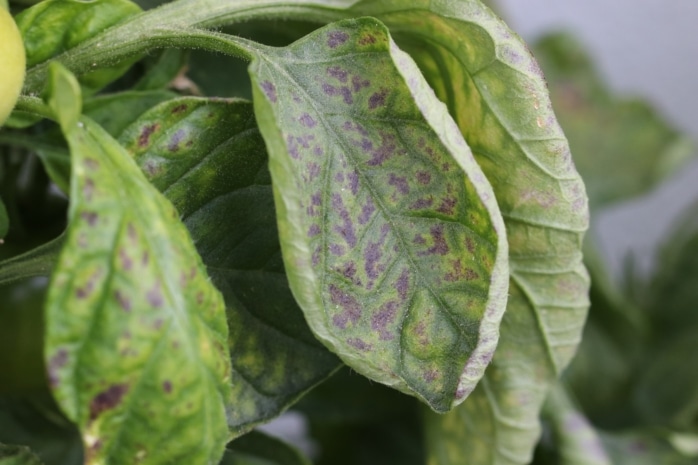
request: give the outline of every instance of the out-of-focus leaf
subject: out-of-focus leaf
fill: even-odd
[[[696,214],[698,210],[698,203],[688,208],[682,221],[671,235],[666,239],[660,254],[655,275],[650,283],[649,290],[645,295],[642,304],[649,310],[655,340],[659,341],[672,339],[673,334],[687,327],[693,327],[698,325],[698,287],[696,283],[698,279],[698,222]]]
[[[639,100],[623,99],[613,96],[598,76],[590,59],[581,44],[569,34],[556,34],[544,38],[535,45],[534,50],[548,81],[552,99],[557,116],[569,140],[576,165],[585,181],[592,208],[598,208],[610,203],[642,194],[682,166],[696,152],[689,139],[676,131],[647,103]]]
[[[696,458],[683,455],[673,448],[667,440],[649,431],[639,431],[624,433],[602,433],[601,436],[606,450],[614,465],[695,465]]]
[[[618,290],[606,271],[603,261],[591,242],[585,244],[585,263],[588,267],[592,283],[590,294],[591,306],[578,353],[566,371],[564,377],[576,400],[588,418],[597,426],[608,429],[615,429],[633,427],[639,420],[629,393],[635,388],[639,372],[645,368],[650,332],[650,326],[646,311],[631,301]]]
[[[17,23],[24,40],[27,58],[27,67],[31,67],[46,61],[88,39],[140,12],[140,7],[129,0],[96,0],[92,1],[62,0],[47,0],[25,10],[16,17]],[[88,90],[97,90],[119,77],[136,61],[137,57],[115,65],[104,67],[95,63],[99,69],[81,76],[80,81]]]
[[[229,413],[228,420],[232,430],[239,433],[258,423],[275,417],[313,386],[328,376],[339,364],[338,360],[314,338],[292,296],[283,270],[265,147],[256,125],[251,103],[239,100],[180,98],[159,105],[143,115],[123,133],[120,139],[153,184],[172,201],[189,230],[214,282],[223,294],[226,302],[230,332],[228,340],[233,369],[232,373],[235,408]]]
[[[0,199],[0,244],[2,244],[2,240],[6,235],[9,229],[9,220],[6,208],[1,198]]]
[[[643,368],[642,376],[635,388],[634,404],[649,424],[658,424],[670,427],[675,430],[698,432],[698,370],[690,368],[698,353],[698,326],[687,325],[683,331],[672,334],[671,339],[656,347]]]
[[[226,451],[220,465],[310,465],[310,461],[306,458],[297,450],[293,447],[275,438],[257,431],[253,431],[230,443],[227,447]]]
[[[540,432],[538,414],[551,385],[568,364],[578,345],[588,305],[588,278],[581,261],[582,236],[588,225],[588,210],[584,186],[574,167],[567,142],[554,116],[545,82],[538,66],[521,40],[498,18],[478,1],[393,1],[380,2],[363,1],[352,7],[350,11],[375,16],[386,23],[399,43],[415,60],[441,100],[446,103],[494,190],[508,232],[511,279],[509,303],[500,328],[500,340],[492,363],[475,391],[457,412],[429,420],[435,440],[433,462],[440,465],[462,463],[465,456],[473,464],[527,464]]]
[[[46,356],[49,382],[64,413],[80,427],[86,451],[85,464],[110,463],[164,464],[169,463],[215,463],[220,459],[229,436],[225,413],[230,408],[230,363],[225,347],[227,336],[223,298],[208,280],[205,268],[174,208],[147,180],[123,148],[93,121],[74,113],[75,107],[62,108],[54,102],[70,98],[81,101],[75,80],[61,66],[52,65],[52,90],[64,97],[48,99],[69,143],[72,158],[70,223],[62,253],[52,277],[46,305]]]
[[[173,49],[165,49],[158,54],[155,58],[145,58],[146,71],[140,80],[131,88],[134,90],[144,91],[165,89],[171,85],[176,77],[181,74],[186,67],[191,53],[187,50]]]
[[[79,433],[60,413],[47,392],[39,392],[33,391],[29,397],[26,393],[21,397],[0,397],[0,442],[11,444],[22,444],[27,446],[41,458],[45,465],[83,465],[83,452]]]
[[[575,406],[563,386],[559,383],[551,392],[544,406],[543,417],[547,419],[552,428],[555,443],[555,447],[560,465],[614,465],[605,450],[601,439],[594,428],[579,410]]]
[[[412,60],[394,44],[384,26],[372,18],[336,22],[283,49],[263,49],[250,66],[256,115],[268,148],[283,256],[292,290],[317,337],[355,370],[373,379],[420,398],[436,411],[444,412],[463,401],[483,374],[496,345],[499,322],[506,302],[507,272],[504,229],[492,190],[449,114],[430,89]]]
[[[41,465],[42,462],[39,459],[27,446],[6,445],[0,443],[0,465]]]
[[[312,439],[317,445],[316,465],[423,465],[425,462],[421,420],[421,404],[414,398],[373,382],[345,367],[331,378],[306,395],[294,408],[303,413],[310,423]]]

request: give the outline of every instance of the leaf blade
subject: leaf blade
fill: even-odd
[[[314,33],[285,49],[266,52],[251,65],[256,116],[269,151],[282,250],[292,289],[317,337],[351,366],[371,378],[422,398],[434,409],[444,412],[464,399],[482,374],[497,341],[497,328],[506,295],[506,245],[494,197],[455,125],[425,84],[412,61],[393,44],[383,26],[370,18],[337,23]],[[416,165],[415,172],[400,169],[400,163]],[[393,249],[398,258],[382,253]],[[437,277],[425,276],[427,268]]]
[[[47,328],[45,353],[53,392],[66,415],[80,426],[86,451],[86,463],[118,462],[169,463],[173,460],[216,461],[221,457],[228,433],[224,414],[229,402],[229,362],[224,348],[227,333],[222,297],[208,281],[205,270],[183,225],[171,205],[151,186],[121,147],[100,127],[87,118],[63,114],[55,108],[70,146],[72,159],[70,223],[64,247],[52,277],[46,307]],[[55,89],[71,95],[70,86],[60,85],[71,78],[57,67],[53,70]]]

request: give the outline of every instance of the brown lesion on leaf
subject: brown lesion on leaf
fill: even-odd
[[[171,381],[167,380],[162,383],[162,385],[163,391],[168,394],[170,394],[172,391],[172,385]]]
[[[474,280],[479,279],[479,274],[470,268],[465,268],[462,263],[461,259],[451,260],[453,266],[451,271],[450,271],[445,275],[444,279],[449,282],[455,282],[463,280],[470,281]]]
[[[87,169],[94,171],[98,170],[100,165],[98,161],[94,159],[90,158],[84,158],[84,163]]]
[[[125,383],[120,384],[114,384],[105,390],[96,395],[92,400],[89,407],[90,417],[90,421],[93,421],[103,413],[116,407],[122,402],[124,395],[128,392],[129,386]]]
[[[371,45],[376,43],[376,37],[372,34],[365,34],[359,39],[358,43],[360,46],[364,46]]]
[[[449,215],[450,216],[454,214],[457,203],[457,198],[449,196],[442,199],[441,203],[436,211],[445,215]]]
[[[433,255],[446,255],[450,250],[446,241],[444,233],[444,224],[438,224],[431,227],[430,232],[433,244],[430,248],[425,251],[418,252],[418,256]]]
[[[139,136],[138,141],[138,146],[142,148],[148,146],[150,143],[150,138],[152,134],[159,130],[161,126],[159,123],[154,123],[145,126],[142,130]]]
[[[178,105],[172,109],[171,113],[174,115],[176,115],[182,113],[188,109],[188,106],[185,104],[180,104]]]
[[[133,261],[128,255],[125,249],[122,247],[123,248],[119,248],[119,250],[118,254],[121,265],[121,266],[125,271],[129,271],[132,269],[133,265]]]

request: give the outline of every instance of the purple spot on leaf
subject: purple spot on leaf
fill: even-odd
[[[172,392],[172,384],[169,380],[165,380],[162,385],[163,387],[163,391],[168,394]]]
[[[125,384],[116,384],[109,387],[107,390],[103,391],[93,398],[90,404],[89,411],[90,409],[90,421],[94,420],[105,411],[115,408],[120,404],[123,397],[128,392],[128,386]]]
[[[369,87],[370,85],[370,81],[363,79],[356,75],[355,74],[352,78],[352,87],[355,93],[359,91],[363,88]]]
[[[404,269],[396,283],[396,288],[399,297],[403,302],[406,301],[409,288],[409,269]]]
[[[130,299],[126,296],[119,290],[116,290],[114,295],[118,303],[125,312],[130,312],[132,308],[132,305]]]
[[[300,120],[301,124],[309,128],[314,128],[317,124],[316,122],[310,114],[306,113],[305,113],[300,117],[299,122]]]
[[[184,139],[185,135],[185,131],[181,129],[180,129],[176,131],[167,147],[169,151],[174,152],[178,151],[180,142]]]
[[[372,316],[371,323],[372,329],[379,332],[381,340],[390,340],[394,339],[394,335],[389,332],[386,328],[394,319],[397,312],[397,302],[393,301],[389,301],[381,306],[378,312]]]
[[[309,238],[319,235],[321,231],[319,226],[316,224],[314,224],[310,226],[310,227],[307,234]]]
[[[386,98],[388,93],[388,89],[383,89],[371,95],[368,102],[368,106],[370,110],[376,109],[377,107],[381,107],[385,105]]]
[[[144,147],[150,144],[150,136],[160,128],[160,123],[154,123],[144,127],[139,137],[138,142],[139,147]]]
[[[334,227],[334,231],[340,234],[351,248],[355,247],[357,240],[353,223],[348,212],[345,207],[341,197],[339,194],[333,194],[332,199],[332,206],[339,215],[342,221],[342,224]]]
[[[388,184],[394,186],[400,193],[404,195],[409,194],[410,188],[409,190],[409,185],[406,178],[397,176],[391,172],[388,180]]]
[[[277,96],[276,89],[274,85],[274,84],[269,81],[262,81],[260,84],[262,89],[266,96],[271,102],[276,103],[277,101]]]
[[[61,349],[57,352],[51,357],[48,363],[48,376],[51,387],[56,388],[59,384],[60,380],[59,378],[58,371],[67,364],[68,360],[68,353],[66,349]]]
[[[346,340],[348,344],[358,350],[365,351],[370,351],[372,348],[372,346],[361,339],[357,338],[350,338]]]
[[[327,45],[331,48],[335,48],[343,44],[348,40],[349,36],[348,34],[342,31],[333,31],[328,34],[328,38]]]
[[[455,206],[457,202],[456,198],[452,197],[447,197],[442,200],[441,205],[437,208],[437,212],[442,213],[446,215],[453,215]]]
[[[95,212],[89,212],[85,211],[80,214],[81,218],[87,222],[89,226],[93,227],[96,225],[98,218],[98,214]]]
[[[412,204],[411,204],[409,208],[413,210],[417,210],[429,208],[433,205],[433,198],[420,198]]]
[[[421,171],[417,173],[417,180],[420,184],[425,185],[429,184],[431,180],[431,174],[425,171]]]
[[[375,206],[372,200],[369,198],[366,203],[363,205],[361,213],[359,217],[359,224],[363,225],[367,224],[370,220],[372,215],[375,211]]]
[[[344,255],[345,251],[344,247],[338,244],[330,244],[328,248],[333,255],[338,256]]]
[[[381,135],[381,145],[372,152],[372,159],[366,163],[370,166],[379,166],[394,155],[396,151],[395,135],[382,132]]]
[[[348,72],[345,70],[338,66],[332,66],[327,69],[327,74],[331,77],[338,79],[342,83],[346,83],[348,79]]]
[[[342,312],[332,318],[334,325],[342,329],[346,329],[349,323],[356,324],[361,317],[362,311],[361,307],[357,300],[352,296],[350,294],[346,293],[333,284],[329,285],[330,299],[333,304],[342,307]]]
[[[159,281],[153,285],[151,289],[147,291],[146,298],[150,305],[157,308],[161,307],[164,303],[164,299]]]

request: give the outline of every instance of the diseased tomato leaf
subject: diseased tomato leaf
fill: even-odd
[[[172,201],[189,230],[213,281],[225,298],[230,330],[228,341],[233,370],[232,377],[234,407],[228,414],[229,425],[234,433],[244,432],[256,424],[275,417],[313,386],[328,376],[339,366],[339,361],[314,338],[291,294],[282,264],[266,151],[255,122],[251,103],[242,100],[210,99],[189,97],[172,100],[155,107],[143,115],[120,136],[120,140],[133,156],[150,181]]]
[[[223,298],[210,282],[187,231],[171,204],[149,183],[124,149],[93,121],[74,112],[80,105],[60,106],[64,99],[80,102],[78,83],[61,67],[53,63],[51,107],[56,114],[69,145],[72,159],[70,221],[64,246],[52,277],[46,304],[46,356],[49,381],[61,409],[80,427],[86,451],[85,464],[110,463],[164,464],[169,463],[213,463],[220,459],[229,436],[225,416],[230,406],[230,362],[225,348],[227,335]]]
[[[467,458],[473,464],[525,464],[530,462],[533,449],[540,434],[539,412],[550,388],[575,353],[588,307],[588,278],[582,262],[581,243],[588,224],[588,209],[584,185],[573,164],[568,144],[553,113],[545,82],[538,66],[523,42],[495,15],[478,0],[465,0],[457,2],[419,0],[407,3],[399,0],[387,0],[379,2],[360,2],[351,8],[352,13],[376,16],[388,26],[398,42],[414,59],[441,100],[445,102],[493,188],[506,225],[511,275],[509,303],[500,328],[500,340],[495,356],[478,388],[460,408],[449,416],[433,418],[429,423],[435,429],[433,448],[460,451],[434,458],[436,465],[458,464]]]
[[[491,187],[475,162],[456,125],[429,88],[411,59],[394,45],[385,27],[373,18],[339,22],[315,32],[288,47],[261,51],[250,67],[256,115],[268,149],[284,261],[291,288],[316,336],[357,372],[423,399],[435,410],[445,412],[463,400],[478,382],[494,351],[507,291],[507,249],[502,222]]]

